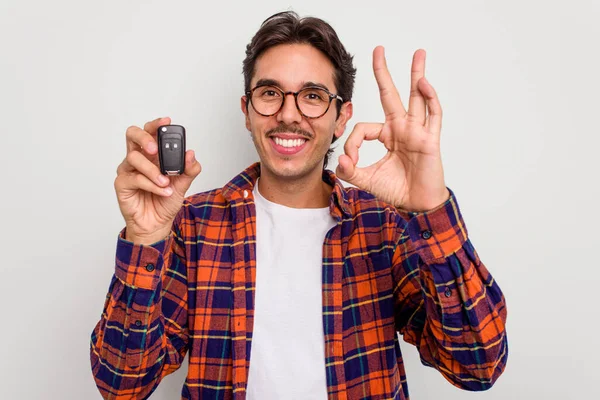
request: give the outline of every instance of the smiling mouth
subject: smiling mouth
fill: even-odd
[[[276,144],[283,147],[288,148],[300,147],[306,143],[307,139],[300,138],[292,139],[285,139],[278,137],[272,137],[272,139],[275,143]]]
[[[302,151],[306,146],[308,139],[298,137],[296,134],[295,136],[290,138],[286,138],[279,136],[273,136],[269,138],[269,141],[274,150],[279,154],[287,156],[296,154]]]

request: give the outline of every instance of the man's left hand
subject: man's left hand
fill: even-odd
[[[344,148],[345,153],[339,157],[339,163],[336,173],[338,177],[356,186],[397,207],[407,211],[428,211],[444,203],[450,195],[445,183],[440,151],[440,139],[442,116],[442,111],[436,92],[424,76],[426,51],[419,49],[414,53],[411,72],[411,89],[408,112],[405,108],[387,67],[383,46],[377,46],[373,53],[373,69],[380,93],[381,102],[385,115],[385,123],[358,123],[349,136]],[[375,164],[362,168],[357,167],[358,159],[358,151],[364,140],[378,140],[386,146],[387,154]]]

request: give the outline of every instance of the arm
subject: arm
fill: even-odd
[[[187,318],[187,273],[184,243],[177,228],[176,218],[173,230],[168,237],[151,245],[136,245],[124,239],[125,229],[119,235],[116,256],[116,269],[111,281],[101,318],[92,333],[90,351],[92,370],[98,388],[105,399],[134,398],[138,399],[147,398],[155,389],[163,377],[178,369],[187,351],[188,341]]]
[[[488,390],[503,372],[507,359],[508,351],[505,327],[507,311],[504,297],[498,285],[481,261],[470,241],[455,198],[452,192],[450,198],[438,208],[424,213],[409,213],[411,218],[406,224],[404,217],[398,216],[400,238],[393,255],[393,268],[396,328],[402,334],[405,341],[417,347],[423,364],[438,369],[449,382],[460,388],[473,391]]]

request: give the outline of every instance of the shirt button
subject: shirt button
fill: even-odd
[[[422,238],[426,240],[431,238],[432,236],[432,232],[429,230],[424,230],[421,234]]]
[[[145,267],[148,272],[152,272],[154,269],[155,268],[153,264],[151,263],[150,263],[145,266],[147,267]]]
[[[446,288],[445,292],[445,296],[447,297],[451,297],[452,293],[452,292],[450,288]]]
[[[246,190],[244,190],[243,194],[244,198],[247,198],[248,196],[248,191]]]
[[[136,320],[135,322],[135,326],[137,327],[141,327],[142,323],[140,320]]]

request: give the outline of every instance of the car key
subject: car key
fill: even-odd
[[[183,174],[185,166],[185,128],[180,125],[163,125],[158,128],[157,136],[158,142],[158,154],[161,173],[165,175],[178,175]]]

